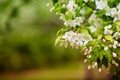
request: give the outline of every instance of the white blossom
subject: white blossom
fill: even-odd
[[[89,1],[87,0],[83,0],[87,3]]]
[[[80,10],[80,14],[84,15],[86,11],[85,12],[85,7],[84,7]]]
[[[94,14],[91,14],[90,18],[88,20],[89,24],[90,23],[96,19],[96,14],[92,13]]]
[[[93,39],[92,38],[90,35],[88,35],[81,33],[76,33],[72,31],[68,31],[70,32],[66,32],[64,36],[61,38],[69,42],[72,47],[77,49],[81,46],[86,44]]]
[[[104,47],[105,52],[107,49],[108,51],[108,47]]]
[[[96,32],[97,29],[93,26],[89,26],[91,32]]]
[[[118,32],[117,32],[113,34],[113,36],[115,39],[119,39],[120,37],[120,33]]]
[[[78,42],[72,42],[69,44],[73,47],[71,48],[79,49],[79,47],[80,47]]]
[[[96,4],[96,8],[102,10],[106,8],[107,6],[107,0],[96,0],[95,3]]]
[[[115,8],[111,8],[111,17],[115,18],[114,19],[113,22],[119,21],[120,19],[120,10],[118,10]]]
[[[64,40],[61,40],[60,43],[61,48],[63,45],[66,49],[68,45],[68,42]]]
[[[74,0],[69,0],[69,2],[67,6],[67,9],[72,12],[74,12],[74,11],[77,6],[77,4],[75,4]]]
[[[106,16],[111,16],[111,10],[109,6],[108,6],[105,8],[106,12]]]
[[[88,70],[92,69],[91,68],[90,64],[88,67]]]
[[[110,35],[114,32],[111,30],[112,26],[113,25],[107,25],[109,26],[105,26],[104,29],[104,34],[109,35]]]
[[[117,9],[119,9],[120,11],[120,3],[117,5]]]
[[[102,69],[100,68],[97,70],[100,72],[102,72]]]
[[[117,57],[117,54],[114,52],[112,53],[113,57]]]

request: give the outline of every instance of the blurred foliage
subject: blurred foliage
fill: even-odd
[[[55,34],[58,29],[60,29],[61,24],[58,18],[59,17],[53,16],[54,14],[49,12],[49,7],[46,7],[47,2],[49,2],[49,0],[0,0],[0,72],[7,70],[19,70],[23,69],[40,68],[47,66],[51,66],[62,65],[63,63],[67,63],[67,62],[79,60],[81,59],[81,55],[79,51],[75,50],[73,50],[70,48],[65,49],[63,48],[57,47],[59,46],[54,47],[54,43],[56,36]]]

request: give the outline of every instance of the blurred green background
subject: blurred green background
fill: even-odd
[[[85,76],[83,76],[86,70],[87,66],[83,66],[83,60],[85,57],[81,54],[79,50],[73,49],[71,47],[65,48],[58,45],[54,47],[54,42],[57,36],[56,37],[57,30],[59,30],[63,25],[62,21],[59,20],[59,16],[56,16],[54,12],[49,12],[50,7],[46,7],[46,4],[51,1],[47,0],[0,0],[0,80],[27,80],[32,78],[34,80],[38,79],[39,80],[43,80],[39,77],[46,78],[47,78],[48,75],[48,80],[50,76],[52,76],[64,80],[62,79],[67,77],[67,78],[71,80],[78,80]],[[92,74],[92,72],[87,72],[87,75],[89,75],[88,73]],[[16,73],[17,71],[17,78],[13,78],[16,77]],[[30,75],[25,75],[25,74],[29,74]],[[27,71],[27,73],[25,72],[23,71]],[[20,76],[18,76],[19,73]]]
[[[79,50],[73,50],[70,48],[65,49],[58,46],[54,47],[54,42],[57,36],[56,35],[57,30],[61,28],[62,24],[62,21],[59,20],[59,17],[54,14],[49,12],[49,7],[46,6],[47,3],[51,1],[48,0],[0,0],[0,70],[18,70],[36,68],[48,67],[59,65],[66,64],[67,62],[79,60],[83,57],[80,56]]]

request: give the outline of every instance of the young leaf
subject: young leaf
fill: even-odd
[[[63,35],[59,35],[61,36],[58,36],[56,40],[55,41],[54,47],[55,46],[56,46],[59,41],[60,41]]]

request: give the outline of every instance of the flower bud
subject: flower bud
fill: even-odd
[[[112,54],[113,57],[117,57],[117,55],[114,51]]]

